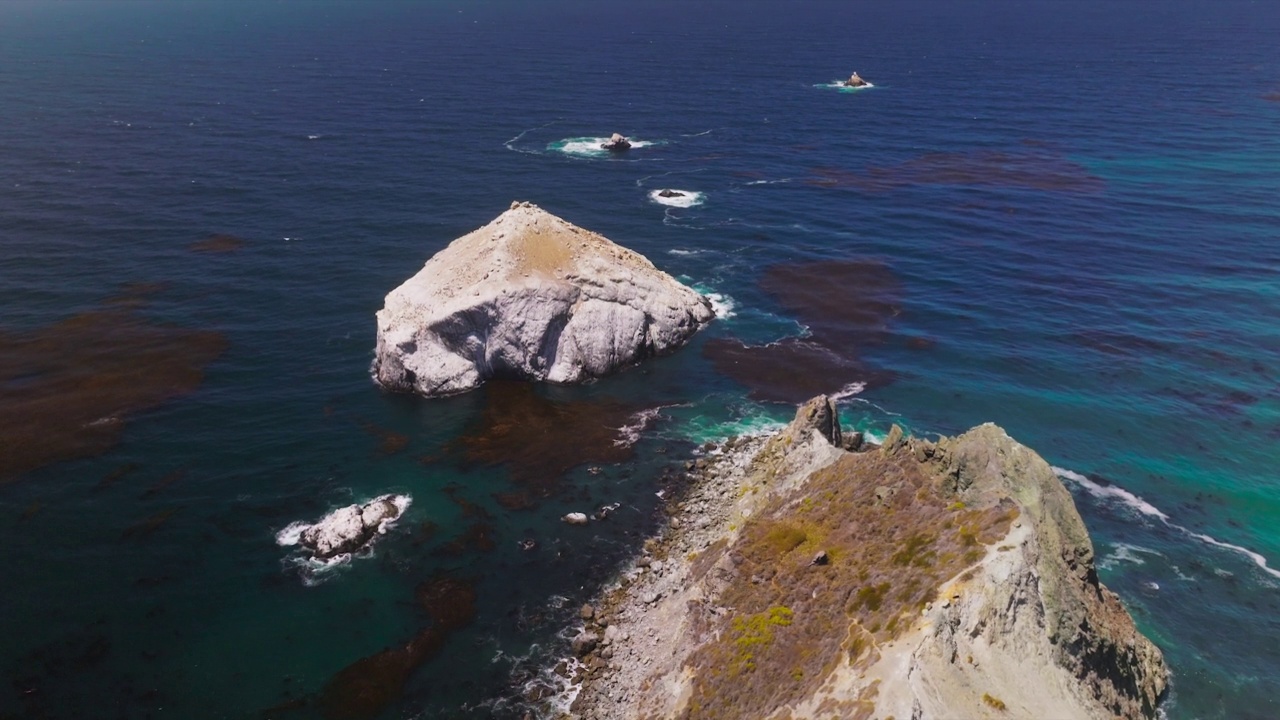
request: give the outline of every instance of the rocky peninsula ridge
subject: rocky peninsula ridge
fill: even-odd
[[[571,383],[602,376],[646,358],[675,351],[715,317],[709,300],[657,268],[646,257],[525,202],[516,202],[494,221],[456,240],[431,258],[418,273],[387,295],[384,308],[377,313],[377,343],[373,371],[376,381],[387,389],[436,396],[465,392],[492,378]]]
[[[864,443],[860,434],[842,432],[834,404],[824,395],[802,406],[790,426],[772,436],[729,440],[688,465],[690,481],[668,509],[669,522],[582,614],[570,658],[555,669],[565,686],[545,715],[578,718],[825,718],[939,720],[950,718],[1153,718],[1167,685],[1167,672],[1161,652],[1139,632],[1117,596],[1098,581],[1092,544],[1070,495],[1044,460],[991,423],[937,442],[905,436],[896,425],[880,446]]]

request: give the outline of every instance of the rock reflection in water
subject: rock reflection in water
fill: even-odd
[[[150,408],[197,389],[203,379],[203,368],[222,353],[227,343],[221,334],[150,323],[133,312],[141,295],[134,293],[121,296],[113,306],[83,313],[30,333],[0,333],[0,461],[0,483],[47,464],[68,459],[93,456],[106,451],[118,441],[127,415]]]
[[[979,150],[966,152],[940,152],[928,153],[894,165],[874,166],[858,171],[829,167],[814,168],[807,184],[820,187],[851,188],[871,192],[883,192],[910,186],[929,185],[959,185],[1016,188],[1050,191],[1075,192],[1096,192],[1102,189],[1104,182],[1082,166],[1055,153],[1046,151],[1018,151]]]
[[[536,499],[551,496],[564,474],[577,466],[590,463],[617,463],[630,459],[634,453],[629,443],[621,442],[620,429],[642,408],[611,399],[560,401],[540,396],[532,384],[514,381],[490,381],[479,391],[485,393],[485,406],[482,413],[450,447],[451,452],[461,457],[464,463],[485,466],[506,465],[514,480],[529,497],[507,497],[507,506],[528,506]]]
[[[806,338],[789,338],[763,346],[751,346],[734,339],[714,339],[704,345],[703,353],[721,373],[750,388],[752,398],[765,401],[800,402],[817,394],[838,392],[855,383],[879,385],[892,381],[892,373],[870,366],[859,357],[864,348],[885,342],[889,334],[889,322],[901,313],[901,286],[894,273],[883,263],[859,260],[779,264],[766,270],[759,285],[810,332]]]

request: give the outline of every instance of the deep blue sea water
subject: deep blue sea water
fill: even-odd
[[[703,441],[786,419],[791,410],[716,363],[716,349],[804,335],[844,352],[852,364],[818,379],[829,392],[863,380],[867,389],[843,400],[845,420],[878,434],[897,421],[920,433],[951,433],[991,420],[1062,468],[1096,543],[1103,575],[1171,662],[1168,718],[1280,718],[1280,180],[1280,4],[1231,0],[743,2],[68,2],[9,0],[0,14],[0,343],[97,309],[131,283],[163,283],[134,313],[148,321],[222,333],[228,342],[195,391],[128,417],[120,442],[99,455],[48,464],[0,487],[0,718],[244,718],[296,699],[308,704],[269,717],[322,717],[325,683],[361,658],[403,644],[429,621],[414,603],[414,586],[443,572],[475,583],[476,619],[412,674],[383,717],[518,717],[509,682],[547,659],[573,610],[652,527],[660,473]],[[505,509],[493,495],[511,492],[522,468],[461,459],[456,439],[492,417],[497,395],[485,391],[434,402],[384,394],[368,378],[381,298],[452,239],[487,222],[519,198],[630,246],[733,309],[680,353],[582,388],[538,388],[546,408],[663,407],[623,461],[571,468],[533,509]],[[413,496],[406,516],[368,558],[307,578],[274,539],[284,526],[389,491]],[[651,143],[620,158],[573,152],[573,141],[620,132]],[[618,513],[585,529],[561,525],[559,515],[619,501]],[[664,186],[703,194],[693,207],[663,207],[649,197]],[[191,250],[213,232],[243,239],[230,253]],[[826,86],[856,69],[877,87],[852,93]],[[41,377],[39,368],[0,387],[6,393]],[[488,513],[485,542],[466,532]]]

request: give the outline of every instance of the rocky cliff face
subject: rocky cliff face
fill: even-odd
[[[842,436],[830,401],[820,397],[801,408],[793,425],[771,438],[736,443],[715,455],[676,511],[671,528],[601,598],[582,631],[599,641],[576,644],[582,658],[572,715],[587,718],[890,718],[919,720],[957,718],[1152,718],[1168,677],[1160,651],[1139,633],[1117,597],[1097,581],[1091,542],[1070,496],[1042,459],[991,424],[934,443],[904,436],[895,428],[882,446],[860,449],[857,440]]]
[[[378,332],[374,376],[386,388],[432,396],[466,391],[493,377],[571,383],[601,376],[645,358],[678,349],[715,315],[708,300],[655,267],[645,257],[526,203],[515,203],[492,223],[458,239],[428,261],[421,271],[390,293],[377,317]]]

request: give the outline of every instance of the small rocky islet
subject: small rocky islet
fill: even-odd
[[[571,656],[527,689],[526,697],[546,715],[577,718],[915,718],[975,717],[1154,718],[1169,679],[1161,651],[1139,632],[1117,596],[1098,581],[1092,544],[1071,497],[1045,461],[991,423],[937,442],[908,437],[896,426],[878,447],[842,431],[834,402],[821,395],[802,405],[790,426],[772,436],[733,439],[689,464],[689,482],[668,503],[669,522],[580,616],[582,623],[566,649]],[[391,294],[379,314],[374,376],[384,388],[432,397],[467,391],[495,377],[571,384],[601,377],[652,356],[674,351],[714,317],[708,301],[639,255],[527,203],[516,202],[494,222],[455,241]],[[570,513],[565,523],[586,524],[586,514]]]

